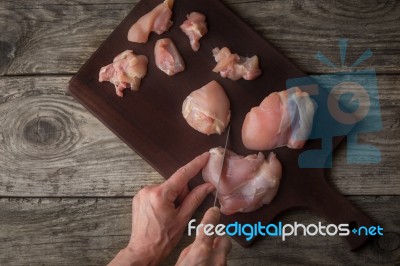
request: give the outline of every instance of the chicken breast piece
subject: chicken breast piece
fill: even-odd
[[[130,88],[135,91],[139,90],[140,83],[147,73],[147,68],[148,60],[146,56],[142,55],[135,55],[132,50],[127,50],[122,53],[118,55],[114,58],[113,63],[110,64],[101,68],[99,74],[99,82],[108,81],[115,85],[116,93],[119,97],[123,97],[123,90]]]
[[[188,15],[187,14],[187,18],[180,27],[185,34],[189,37],[190,44],[192,48],[194,51],[198,51],[200,47],[200,45],[199,41],[208,31],[207,26],[206,19],[205,15],[197,12],[193,12]]]
[[[294,149],[301,149],[305,144],[311,132],[313,123],[313,119],[317,106],[309,96],[307,92],[302,92],[299,87],[294,87],[284,91],[272,93],[261,102],[260,106],[252,108],[245,118],[242,129],[242,140],[245,147],[249,149],[258,150],[270,150],[276,147],[285,146]]]
[[[249,58],[240,56],[236,54],[232,54],[227,47],[220,49],[217,47],[212,50],[215,60],[217,64],[213,70],[213,72],[220,73],[221,76],[235,81],[241,78],[248,80],[252,80],[258,77],[262,73],[259,67],[258,57],[255,55]]]
[[[165,73],[170,76],[171,76],[183,71],[185,69],[185,65],[183,60],[180,54],[172,40],[168,38],[164,38],[157,41],[154,49],[156,66]]]
[[[202,171],[203,179],[217,187],[221,169],[222,160],[224,160],[220,183],[219,182],[218,198],[221,205],[221,212],[226,215],[230,215],[239,212],[250,212],[256,210],[265,204],[269,204],[273,199],[277,193],[282,173],[282,168],[281,164],[273,152],[269,156],[266,160],[262,153],[250,155],[246,157],[236,154],[230,150],[226,150],[225,158],[223,158],[224,149],[221,147],[210,149],[210,157],[207,164]]]
[[[193,91],[184,101],[182,107],[182,113],[189,125],[198,131],[207,135],[214,134],[221,134],[225,129],[229,123],[230,119],[230,103],[228,98],[220,84],[215,81],[211,81],[211,82],[197,90]]]
[[[128,32],[128,36],[127,37],[129,41],[139,43],[146,43],[148,39],[149,35],[152,31],[160,35],[166,31],[171,27],[173,23],[170,19],[172,15],[172,9],[174,0],[166,0],[157,6],[152,10],[148,13],[143,16],[132,25]]]

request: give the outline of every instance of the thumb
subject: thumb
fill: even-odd
[[[178,217],[182,223],[187,223],[188,221],[192,216],[195,211],[200,205],[204,200],[210,192],[214,190],[214,187],[209,183],[205,183],[203,184],[198,186],[193,189],[186,197],[183,201],[179,208],[179,212]]]
[[[212,255],[214,264],[217,265],[227,265],[226,263],[227,257],[230,251],[231,251],[232,245],[229,237],[225,236],[221,237],[217,237],[214,241]]]
[[[230,238],[227,236],[223,236],[221,237],[217,237],[214,241],[213,247],[217,254],[218,253],[225,254],[225,257],[231,250],[232,246]]]

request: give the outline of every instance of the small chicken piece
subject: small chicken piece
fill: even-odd
[[[220,84],[215,81],[211,81],[211,82],[197,90],[193,91],[184,101],[182,107],[182,113],[189,125],[198,131],[207,135],[214,134],[221,134],[225,129],[229,123],[230,119],[230,104],[229,100]]]
[[[311,132],[313,123],[313,119],[317,106],[312,100],[307,92],[302,92],[299,87],[294,87],[284,91],[272,93],[262,101],[259,107],[252,108],[245,118],[242,129],[242,140],[245,147],[249,149],[258,150],[270,150],[276,147],[285,146],[294,149],[301,149],[305,144]]]
[[[221,205],[221,212],[226,215],[230,215],[239,212],[250,212],[256,210],[265,204],[269,204],[277,193],[282,173],[282,168],[281,164],[274,153],[270,153],[266,161],[262,153],[250,155],[246,157],[237,154],[227,149],[224,158],[223,154],[225,150],[221,147],[210,149],[210,157],[208,162],[202,171],[203,179],[217,187],[219,182],[218,198]],[[223,162],[223,168],[221,174],[221,166]]]
[[[232,54],[227,47],[220,49],[217,47],[212,50],[215,60],[217,64],[213,70],[213,72],[220,73],[221,76],[235,81],[241,78],[248,80],[252,80],[258,77],[261,73],[259,65],[258,57],[255,55],[249,58],[240,56],[236,54]]]
[[[193,12],[188,15],[187,14],[187,18],[180,27],[183,32],[189,37],[190,43],[192,50],[197,51],[199,50],[200,46],[199,40],[208,32],[207,26],[206,19],[205,15],[197,12]]]
[[[140,83],[142,78],[147,74],[147,68],[148,60],[146,56],[142,55],[135,55],[132,50],[127,50],[122,53],[118,55],[114,58],[113,63],[110,64],[101,68],[99,74],[99,82],[108,81],[115,85],[116,93],[118,96],[123,97],[123,90],[130,87],[131,89],[136,91],[139,90]]]
[[[172,15],[172,9],[174,0],[166,0],[157,6],[152,10],[148,13],[143,16],[132,25],[128,32],[128,40],[132,42],[141,43],[147,43],[149,35],[152,31],[160,35],[166,31],[171,27],[173,23],[170,19]]]
[[[168,38],[164,38],[159,40],[156,42],[154,51],[155,55],[155,62],[157,67],[169,76],[173,76],[177,73],[181,72],[185,69],[185,65],[183,60],[180,54],[172,40]]]

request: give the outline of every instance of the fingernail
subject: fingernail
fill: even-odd
[[[207,151],[205,152],[200,156],[205,157],[209,156],[209,152]]]
[[[207,193],[210,193],[214,191],[215,189],[215,187],[214,186],[210,184],[207,190]]]
[[[218,216],[218,221],[220,217],[220,211],[219,207],[215,206],[211,208],[213,212],[215,212]]]

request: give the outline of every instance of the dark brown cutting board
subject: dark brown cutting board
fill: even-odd
[[[244,148],[241,139],[241,128],[245,115],[253,106],[257,105],[271,92],[285,89],[285,80],[306,75],[288,60],[223,4],[217,0],[190,1],[176,0],[173,9],[174,26],[167,32],[161,35],[151,34],[147,44],[136,44],[128,42],[126,36],[131,24],[158,4],[161,0],[145,0],[138,3],[130,13],[91,57],[70,82],[70,93],[81,103],[150,164],[163,176],[167,178],[180,167],[196,156],[213,147],[222,146],[225,140],[225,133],[221,136],[206,136],[190,128],[181,115],[182,102],[190,92],[201,87],[212,80],[217,80],[225,89],[231,103],[231,135],[228,147],[232,150],[243,155],[255,153]],[[297,207],[312,209],[333,223],[355,223],[359,225],[371,225],[372,221],[327,184],[324,177],[324,169],[302,169],[298,167],[297,158],[301,151],[280,148],[275,150],[284,170],[279,192],[271,204],[251,213],[239,214],[221,218],[224,223],[235,221],[245,223],[270,222],[278,215],[289,209]],[[117,97],[113,85],[107,82],[98,83],[98,74],[101,67],[110,63],[115,56],[127,49],[131,49],[137,54],[144,54],[149,58],[148,73],[142,82],[139,93],[126,90],[123,98]],[[263,75],[253,81],[240,80],[235,82],[222,78],[211,70],[216,65],[211,51],[215,47],[228,46],[232,51],[245,56],[258,55]],[[168,76],[155,67],[153,50],[155,43],[159,38],[171,37],[186,62],[186,70],[172,77]],[[187,36],[181,32],[179,26],[185,19],[185,15],[193,11],[197,11],[206,14],[209,32],[201,41],[201,49],[196,53],[191,50]],[[352,249],[356,249],[366,241],[366,237],[356,237],[352,235],[345,237]],[[309,141],[304,149],[318,148],[318,141]],[[203,182],[200,174],[190,183],[191,187]],[[242,237],[236,237],[237,241],[245,247],[251,244]],[[204,207],[209,207],[212,201],[210,196]],[[341,141],[342,137],[335,140],[335,146]]]

